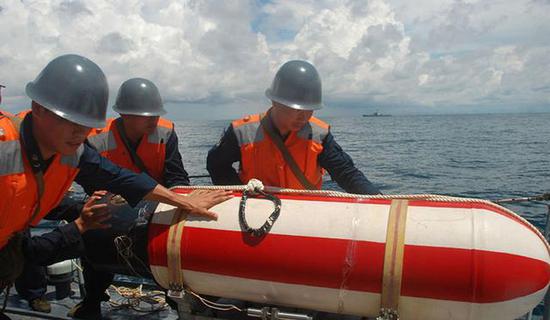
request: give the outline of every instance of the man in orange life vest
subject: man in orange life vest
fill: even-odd
[[[181,185],[189,185],[188,175],[184,168],[181,155],[178,148],[178,139],[172,122],[159,116],[166,114],[159,91],[153,82],[142,78],[133,78],[124,82],[119,89],[116,101],[113,109],[121,115],[116,119],[108,119],[106,127],[99,129],[93,129],[87,141],[103,156],[120,166],[131,170],[137,173],[145,172],[163,186],[170,187]],[[109,299],[105,291],[113,281],[113,274],[95,269],[92,264],[83,259],[86,294],[85,299],[70,311],[68,315],[83,319],[98,319],[101,315],[101,302]],[[85,238],[85,243],[90,242],[92,246],[100,242],[103,235],[99,234]],[[93,247],[87,250],[87,255],[94,255]],[[135,228],[132,232],[138,232]]]
[[[102,155],[121,167],[129,169],[137,173],[146,172],[159,183],[166,187],[170,187],[178,185],[189,185],[188,175],[183,166],[181,154],[178,149],[178,139],[172,122],[159,116],[166,114],[159,91],[153,82],[142,78],[135,78],[125,81],[120,88],[113,109],[120,114],[120,118],[107,120],[107,124],[104,128],[92,130],[87,140]]]
[[[306,189],[321,189],[324,169],[328,171],[334,181],[347,192],[359,194],[379,194],[380,192],[355,166],[351,158],[335,141],[328,124],[312,116],[314,111],[322,108],[322,89],[319,74],[313,65],[305,61],[295,60],[285,63],[277,72],[270,88],[266,89],[266,95],[272,102],[272,106],[266,113],[248,116],[231,124],[218,144],[209,151],[207,159],[207,168],[214,184],[245,184],[254,177],[267,185],[285,188]],[[233,168],[232,164],[240,161],[238,174]]]
[[[74,221],[43,236],[30,238],[21,235],[29,226],[37,223],[60,202],[73,181],[79,183],[89,195],[96,190],[106,190],[122,196],[133,206],[143,199],[167,203],[178,207],[190,213],[215,218],[216,214],[207,209],[230,198],[228,192],[198,193],[189,197],[183,197],[170,191],[145,174],[138,174],[119,167],[99,155],[92,147],[83,143],[93,127],[104,127],[108,96],[108,87],[105,75],[97,65],[86,58],[76,55],[64,55],[52,60],[26,88],[27,95],[32,99],[32,109],[15,117],[3,113],[0,117],[0,189],[4,193],[0,200],[0,289],[9,286],[21,272],[24,262],[29,261],[41,265],[46,265],[80,255],[83,247],[81,234],[91,229],[109,227],[101,223],[110,217],[103,204],[93,204]],[[0,313],[0,319],[10,319],[5,315]],[[99,200],[99,195],[92,200]]]

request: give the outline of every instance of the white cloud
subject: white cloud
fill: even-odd
[[[113,98],[120,84],[129,77],[146,77],[157,83],[166,101],[175,104],[209,105],[216,104],[243,105],[247,108],[262,108],[267,102],[262,96],[279,65],[289,59],[307,59],[315,63],[322,75],[325,95],[334,107],[342,105],[383,105],[427,107],[434,111],[451,107],[481,106],[498,111],[500,106],[520,105],[538,107],[548,105],[550,93],[550,40],[546,35],[550,30],[549,3],[541,0],[487,1],[383,0],[362,1],[342,0],[272,1],[264,4],[254,1],[202,1],[198,0],[112,1],[101,0],[27,1],[5,0],[0,2],[0,82],[9,86],[4,92],[4,108],[17,109],[27,101],[23,92],[26,82],[32,80],[44,65],[55,56],[66,53],[77,53],[89,57],[102,67],[109,79]]]
[[[418,76],[418,86],[422,86],[426,84],[429,80],[430,78],[428,74],[422,74]]]

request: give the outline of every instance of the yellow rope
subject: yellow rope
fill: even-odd
[[[142,284],[136,288],[130,288],[121,286],[119,287],[112,285],[109,287],[114,290],[121,298],[117,300],[111,299],[109,302],[112,307],[116,309],[129,308],[139,312],[154,312],[161,311],[167,308],[168,305],[165,300],[163,291],[155,290],[144,292]],[[142,307],[142,303],[148,304],[151,307],[147,308]]]

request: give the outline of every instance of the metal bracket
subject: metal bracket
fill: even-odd
[[[313,320],[312,316],[305,314],[298,313],[282,312],[278,310],[280,309],[268,307],[264,307],[260,309],[254,308],[250,308],[246,309],[247,315],[251,317],[260,318],[263,320]]]
[[[184,290],[175,290],[169,289],[167,292],[167,297],[171,299],[177,304],[178,318],[181,319],[194,319],[194,316],[190,314],[192,311],[189,303],[186,298],[186,295]]]
[[[183,299],[185,295],[184,291],[180,290],[168,290],[167,292],[167,296],[175,300],[178,299]]]

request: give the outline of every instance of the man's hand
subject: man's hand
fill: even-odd
[[[97,204],[97,201],[102,199],[107,193],[107,191],[96,191],[87,201],[84,206],[79,217],[74,221],[77,227],[81,234],[89,230],[96,229],[102,229],[111,227],[109,224],[103,224],[104,221],[110,219],[111,215],[108,211],[107,207],[107,203],[103,203]]]
[[[197,190],[191,193],[187,197],[173,192],[165,188],[159,184],[148,194],[143,199],[161,202],[175,206],[183,210],[188,213],[204,216],[214,219],[217,219],[217,214],[208,210],[216,205],[232,198],[232,191],[218,190],[213,191],[207,190]]]
[[[217,190],[213,191],[209,190],[194,190],[184,199],[188,202],[194,207],[187,211],[191,214],[206,216],[215,219],[218,217],[216,213],[209,211],[210,208],[214,206],[227,200],[232,198],[232,191]]]

